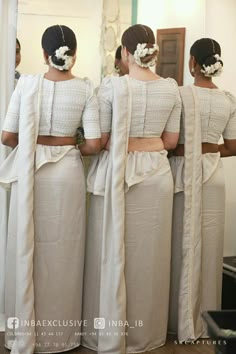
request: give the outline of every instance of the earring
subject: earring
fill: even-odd
[[[191,68],[191,73],[194,73],[195,71],[194,67]]]

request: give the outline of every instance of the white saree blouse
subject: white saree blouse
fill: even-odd
[[[101,134],[99,120],[99,111],[96,97],[93,93],[92,83],[87,79],[84,80],[76,78],[70,80],[55,82],[43,78],[40,93],[39,121],[38,134],[39,135],[67,137],[66,136],[72,137],[76,136],[77,127],[83,127],[86,139],[100,138]],[[3,127],[4,131],[15,133],[19,132],[20,121],[25,113],[26,107],[26,97],[30,94],[29,83],[37,81],[37,75],[22,75],[12,95]],[[67,154],[67,152],[74,148],[74,145],[58,146],[50,146],[37,144],[35,156],[35,172],[46,163],[51,162],[57,162]],[[6,187],[8,188],[9,184],[17,180],[19,166],[18,161],[18,147],[16,147],[5,161],[2,167],[2,174],[1,178],[7,182]],[[28,93],[24,88],[27,87]]]
[[[205,88],[194,86],[198,100],[199,104],[200,115],[201,125],[201,136],[202,142],[217,144],[221,136],[226,139],[236,139],[236,98],[229,92],[218,89],[213,89]],[[184,132],[185,128],[183,123],[183,119],[181,117],[180,128],[180,133],[179,144],[184,144]]]

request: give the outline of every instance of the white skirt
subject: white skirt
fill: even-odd
[[[202,188],[202,206],[201,210],[202,216],[201,234],[202,242],[202,258],[198,265],[200,273],[194,275],[201,278],[201,292],[198,297],[193,300],[200,303],[201,311],[220,310],[221,306],[222,277],[223,255],[224,226],[225,216],[225,188],[223,167],[219,154],[210,153],[202,155],[202,177],[203,181]],[[198,340],[194,333],[188,334],[186,328],[188,325],[186,309],[182,306],[180,294],[188,292],[184,285],[188,283],[184,281],[181,289],[180,284],[180,277],[185,268],[190,266],[182,261],[183,216],[184,214],[184,182],[183,184],[184,157],[174,157],[170,159],[174,179],[175,191],[173,209],[172,236],[171,275],[170,302],[169,321],[168,326],[169,332],[178,334],[179,341]],[[201,328],[202,326],[202,337],[207,337],[207,331],[206,325],[202,319]],[[201,318],[201,314],[193,314],[197,316]]]
[[[126,340],[126,353],[136,353],[150,350],[165,344],[167,331],[169,296],[172,210],[173,194],[173,181],[168,160],[166,156],[166,151],[159,152],[141,152],[129,153],[126,168],[125,220],[125,274],[126,296],[126,325],[124,333]],[[85,272],[83,306],[83,318],[87,323],[83,330],[82,345],[94,350],[98,349],[99,335],[99,328],[104,322],[109,336],[109,328],[121,325],[116,321],[112,322],[105,319],[99,319],[100,279],[104,198],[102,194],[105,188],[104,179],[106,173],[106,162],[108,158],[107,152],[98,158],[99,163],[89,175],[89,188],[98,191],[97,195],[91,194],[86,244]]]
[[[86,191],[83,165],[79,151],[71,148],[59,161],[46,163],[35,173],[34,196],[34,215],[35,237],[33,280],[34,280],[36,336],[35,352],[43,353],[60,352],[79,346],[81,341],[81,333],[82,292],[84,261],[85,227],[85,197]],[[17,182],[13,182],[12,187],[9,217],[9,225],[7,249],[6,280],[6,298],[5,302],[6,318],[15,317],[15,278],[16,274],[15,263],[17,228],[16,206],[17,202]],[[7,348],[11,349],[14,338],[14,330],[6,327],[5,344]]]

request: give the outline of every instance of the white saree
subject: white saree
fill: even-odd
[[[113,92],[113,110],[110,152],[104,151],[93,161],[88,176],[88,189],[91,193],[86,246],[83,307],[83,319],[87,321],[87,325],[83,330],[82,345],[102,353],[113,354],[136,353],[150,350],[165,344],[167,330],[169,289],[171,223],[173,195],[173,182],[166,151],[156,152],[136,152],[128,153],[127,148],[131,115],[131,95],[128,76],[121,78],[112,78]]]
[[[172,256],[169,323],[169,331],[177,334],[180,341],[194,340],[207,335],[205,324],[201,316],[202,311],[220,309],[221,303],[221,288],[223,253],[224,221],[224,209],[225,197],[223,169],[219,153],[201,154],[201,123],[197,97],[194,86],[180,88],[183,105],[183,115],[185,130],[185,157],[171,157],[170,162],[174,179],[175,191],[173,211],[172,236]]]
[[[5,306],[6,312],[6,331],[5,346],[10,349],[12,354],[31,354],[35,352],[47,353],[67,351],[80,345],[82,288],[84,253],[85,219],[85,186],[83,166],[81,159],[80,152],[72,146],[50,146],[36,145],[39,123],[41,87],[42,76],[35,76],[21,77],[17,89],[21,91],[21,103],[19,125],[19,144],[11,153],[0,168],[0,183],[6,187],[11,186],[11,195],[7,249]]]

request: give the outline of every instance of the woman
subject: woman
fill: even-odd
[[[211,79],[221,73],[223,65],[220,46],[214,39],[202,38],[194,43],[190,50],[189,68],[194,80],[194,85],[180,88],[183,104],[183,116],[181,122],[180,138],[177,147],[171,160],[171,166],[175,181],[175,190],[172,231],[172,258],[169,330],[177,333],[180,341],[194,340],[207,335],[206,329],[201,316],[202,311],[211,310],[219,310],[221,305],[223,247],[225,207],[225,191],[223,169],[220,157],[236,155],[236,99],[228,92],[220,90]],[[218,142],[222,134],[224,139],[224,144],[219,146]]]
[[[122,46],[120,45],[116,50],[115,57],[115,61],[114,65],[115,69],[119,76],[124,76],[122,75],[128,74],[128,68],[123,61],[121,56],[121,52]]]
[[[74,33],[69,27],[57,25],[46,29],[42,37],[42,45],[45,61],[48,66],[48,71],[45,75],[21,76],[10,102],[2,133],[2,143],[14,149],[0,170],[0,183],[11,183],[11,195],[7,252],[6,293],[6,318],[16,318],[14,325],[7,321],[6,340],[5,345],[15,353],[26,354],[35,352],[57,352],[66,351],[80,345],[81,319],[81,308],[83,273],[85,229],[85,186],[83,165],[81,155],[94,154],[100,150],[100,131],[97,100],[93,95],[92,82],[75,77],[71,71],[76,59],[76,38]],[[83,124],[86,142],[77,148],[76,130]]]
[[[91,166],[88,177],[88,190],[92,192],[87,236],[83,309],[83,318],[88,321],[88,326],[84,328],[83,345],[99,352],[118,353],[140,352],[153,349],[165,344],[167,327],[169,289],[171,220],[172,216],[173,182],[166,151],[176,146],[178,139],[181,100],[176,83],[173,79],[164,79],[153,73],[150,67],[156,63],[158,50],[152,30],[148,27],[140,24],[132,26],[125,31],[122,37],[122,58],[128,66],[129,74],[122,77],[105,78],[102,83],[98,95],[100,106],[100,117],[102,136],[102,146],[110,151],[103,150]]]
[[[15,65],[15,69],[20,65],[21,59],[21,46],[19,41],[16,37],[16,50]],[[20,76],[20,73],[16,70],[15,71],[15,77],[16,83]]]

